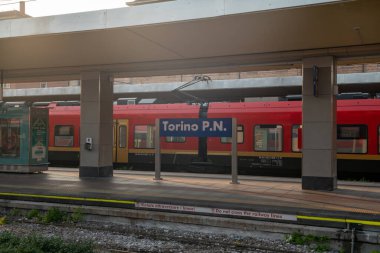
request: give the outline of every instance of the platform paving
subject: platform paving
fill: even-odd
[[[380,227],[380,183],[339,181],[337,190],[331,192],[302,190],[300,179],[244,176],[239,177],[239,184],[231,184],[231,177],[227,175],[213,175],[181,173],[162,173],[163,180],[157,181],[153,180],[155,172],[125,171],[114,171],[114,178],[79,178],[78,169],[49,168],[49,170],[40,174],[11,174],[5,173],[0,175],[0,198],[28,200],[49,202],[54,201],[67,202],[81,204],[80,200],[89,200],[94,205],[99,203],[104,206],[110,206],[140,209],[151,209],[157,211],[180,212],[196,214],[219,215],[241,218],[253,218],[275,220],[286,220],[293,222],[302,220],[312,222],[318,221],[344,225],[339,223],[356,223],[373,226]]]

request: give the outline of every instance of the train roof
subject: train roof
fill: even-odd
[[[209,107],[209,111],[229,110],[233,111],[236,110],[259,111],[257,112],[268,111],[295,111],[302,110],[302,101],[272,101],[270,102],[242,102],[224,103],[220,102],[216,103],[210,103]],[[340,110],[380,110],[380,99],[355,99],[351,100],[337,100],[337,108]]]
[[[177,104],[151,104],[139,105],[141,104],[133,105],[114,105],[114,113],[117,113],[122,111],[124,112],[127,110],[132,113],[135,112],[140,114],[142,110],[144,113],[153,114],[165,112],[169,113],[169,112],[173,111],[177,112],[179,111],[183,112],[188,111],[194,111],[198,112],[200,106],[197,104],[192,104],[181,103]]]
[[[338,101],[337,108],[337,110],[342,111],[357,111],[368,112],[372,111],[372,112],[376,111],[379,112],[380,110],[380,99],[357,99],[353,100],[344,100]]]
[[[271,102],[214,102],[209,104],[209,112],[268,112],[272,111],[275,112],[302,111],[302,101],[273,101]],[[191,104],[182,103],[178,104],[169,104],[121,105],[114,105],[114,113],[119,114],[124,113],[128,110],[128,114],[142,114],[140,113],[149,114],[175,113],[179,114],[198,113],[200,106],[199,104]],[[339,110],[349,110],[353,111],[357,110],[380,111],[380,99],[355,99],[353,100],[337,100],[337,106]],[[70,105],[66,106],[58,105],[55,103],[51,103],[48,107],[51,113],[62,114],[79,114],[80,110],[79,105]]]

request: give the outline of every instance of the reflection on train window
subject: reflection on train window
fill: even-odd
[[[165,138],[166,142],[175,143],[183,143],[187,140],[186,139],[185,137],[180,137],[168,136]]]
[[[240,144],[244,142],[244,129],[243,125],[237,125],[237,143]],[[230,137],[221,137],[221,143],[230,143],[232,142],[232,138]]]
[[[134,147],[137,148],[154,148],[154,138],[155,126],[151,125],[136,125],[134,131]]]
[[[368,133],[366,125],[337,125],[337,153],[353,153],[360,154],[367,153],[367,149]]]
[[[293,125],[292,128],[292,151],[294,152],[298,152],[302,151],[300,150],[298,142],[299,142],[298,133],[299,129],[302,129],[302,125]]]
[[[14,158],[20,156],[20,119],[0,119],[0,129],[1,143],[0,141],[1,147],[0,146],[1,153],[1,157],[10,157]]]
[[[126,148],[127,144],[127,126],[123,125],[122,125],[120,126],[119,127],[119,148]]]
[[[256,127],[255,125],[254,139],[255,139],[254,143],[254,147],[256,151],[282,151],[282,126],[280,125],[257,125]]]
[[[54,130],[55,136],[54,141],[54,145],[60,147],[71,147],[73,146],[74,138],[74,127],[71,125],[57,125]]]

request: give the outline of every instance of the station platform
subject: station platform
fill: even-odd
[[[129,171],[114,170],[113,178],[79,178],[78,169],[56,168],[49,168],[49,170],[39,174],[15,174],[5,173],[0,175],[0,197],[3,201],[16,200],[43,202],[122,208],[138,210],[200,215],[279,222],[310,225],[320,224],[332,227],[346,227],[348,223],[380,229],[380,183],[338,181],[338,189],[332,192],[301,190],[301,179],[245,176],[239,176],[239,184],[231,184],[231,176],[227,175],[176,173],[162,172],[162,180],[157,181],[153,180],[155,172]]]

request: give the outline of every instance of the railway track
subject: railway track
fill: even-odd
[[[166,249],[161,250],[159,249],[155,250],[127,249],[121,249],[109,248],[105,249],[104,248],[105,252],[120,253],[139,253],[144,252],[148,253],[163,252],[201,252],[208,253],[231,252],[235,252],[266,253],[294,253],[307,252],[305,251],[300,251],[300,249],[294,250],[284,249],[278,248],[278,244],[274,243],[266,246],[243,243],[238,241],[232,243],[228,243],[212,241],[203,240],[199,238],[165,238],[166,241],[174,240],[183,246],[177,251],[171,250],[167,251]],[[164,239],[160,236],[154,238],[148,238],[155,240],[160,241]]]

